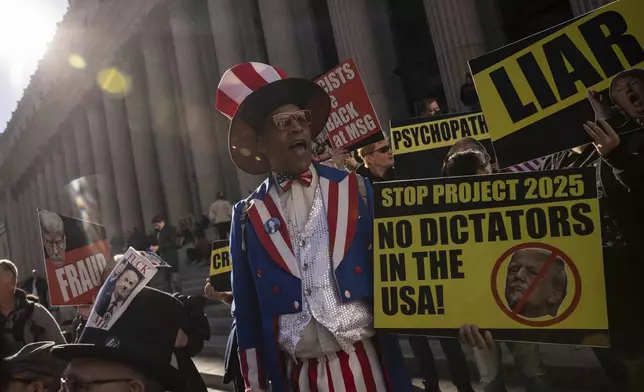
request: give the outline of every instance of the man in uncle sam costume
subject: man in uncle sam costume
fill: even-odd
[[[237,328],[240,362],[247,391],[261,391],[269,388],[273,391],[411,391],[412,387],[404,368],[404,361],[395,337],[375,333],[373,326],[372,240],[373,236],[372,190],[367,181],[357,175],[312,163],[311,142],[324,128],[330,109],[330,98],[320,86],[308,80],[286,77],[283,71],[268,65],[257,63],[242,63],[228,70],[222,77],[217,94],[217,109],[230,119],[229,149],[232,160],[242,170],[250,174],[268,175],[268,179],[247,199],[234,206],[230,244],[234,304],[233,312]]]

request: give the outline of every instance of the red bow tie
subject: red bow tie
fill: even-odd
[[[310,169],[308,169],[298,174],[280,173],[276,174],[276,179],[280,187],[285,191],[290,189],[294,181],[299,181],[302,185],[307,187],[311,185],[312,179],[312,173]]]

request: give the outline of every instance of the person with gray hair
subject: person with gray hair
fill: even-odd
[[[57,392],[60,388],[60,379],[67,364],[66,362],[56,358],[51,355],[51,349],[57,343],[50,341],[42,341],[28,344],[13,355],[2,359],[2,374],[0,377],[0,382],[5,392],[25,392],[29,391],[48,392]]]
[[[48,211],[39,211],[38,213],[41,230],[43,244],[47,257],[58,267],[62,266],[65,262],[66,238],[64,226],[62,218],[58,214]]]
[[[59,326],[47,309],[28,296],[25,292],[17,287],[18,271],[14,263],[3,258],[0,262],[0,357],[5,357],[13,354],[29,343],[46,340],[61,343],[65,341]]]

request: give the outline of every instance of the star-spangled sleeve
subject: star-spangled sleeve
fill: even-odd
[[[239,352],[239,358],[246,391],[261,391],[267,389],[267,376],[265,362],[262,352],[263,343],[262,336],[262,324],[257,295],[251,270],[247,258],[242,251],[242,230],[240,218],[245,207],[243,203],[238,203],[234,208],[231,228],[230,243],[230,254],[233,266],[232,271],[233,313],[237,329]]]

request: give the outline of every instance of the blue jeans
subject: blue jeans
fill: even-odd
[[[538,344],[530,343],[505,342],[512,355],[516,364],[527,392],[550,392],[551,388],[545,378],[545,373]],[[474,355],[479,371],[481,377],[480,384],[484,392],[506,392],[505,383],[502,368],[502,360],[500,344],[498,342],[494,351],[482,350],[474,347]]]

